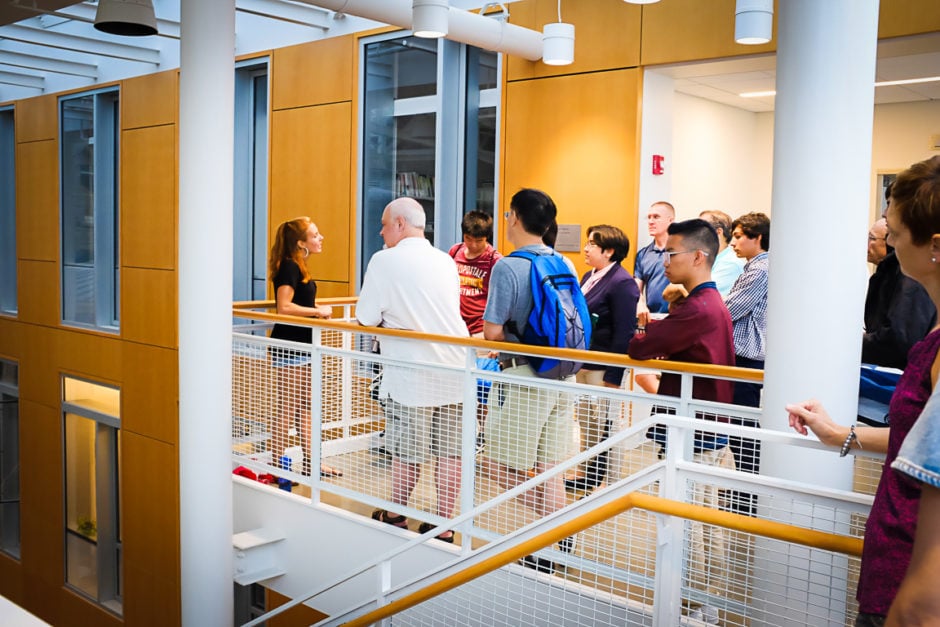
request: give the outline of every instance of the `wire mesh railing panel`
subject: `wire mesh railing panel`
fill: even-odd
[[[868,507],[862,497],[843,498],[821,489],[805,493],[760,474],[760,450],[769,433],[737,427],[755,417],[755,410],[698,401],[651,396],[630,389],[605,388],[586,380],[558,381],[535,378],[528,367],[509,363],[496,371],[482,370],[471,347],[464,368],[396,361],[378,352],[368,331],[313,328],[314,344],[289,343],[251,334],[233,334],[232,461],[288,490],[368,515],[378,508],[380,521],[424,532],[426,522],[439,526],[442,539],[452,527],[465,556],[471,556],[499,541],[511,541],[554,516],[589,495],[630,489],[715,509],[850,536],[862,536]],[[519,561],[391,618],[391,624],[427,625],[611,624],[650,625],[665,616],[657,607],[672,593],[679,609],[669,617],[689,623],[739,625],[842,624],[856,613],[853,596],[858,574],[858,559],[701,523],[665,521],[667,517],[630,509],[529,555]],[[855,492],[870,495],[880,475],[881,461],[866,454],[854,457]],[[646,427],[662,420],[669,436],[683,439],[674,447]],[[795,436],[783,443],[778,432],[773,446],[806,446]],[[705,421],[664,416],[676,413]]]
[[[601,625],[651,625],[656,556],[656,522],[653,514],[635,509],[618,515],[578,535],[566,562],[557,564],[551,573],[516,565],[490,574],[396,615],[390,622],[394,625]]]

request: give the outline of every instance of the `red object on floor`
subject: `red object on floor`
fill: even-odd
[[[251,470],[243,466],[240,466],[233,470],[233,474],[253,480],[258,480],[258,476]]]

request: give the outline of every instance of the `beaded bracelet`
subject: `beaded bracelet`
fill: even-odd
[[[846,456],[851,448],[851,445],[853,440],[857,442],[860,449],[863,448],[855,430],[855,424],[851,425],[849,434],[846,437],[842,445],[840,452],[840,457]]]

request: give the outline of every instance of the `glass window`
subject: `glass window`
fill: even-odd
[[[114,388],[65,376],[63,380],[63,406],[65,439],[66,557],[66,584],[118,614],[122,614],[122,549],[119,511],[120,445],[120,391]]]
[[[2,108],[0,112],[0,313],[15,314],[17,310],[17,265],[16,232],[15,181],[15,139],[14,112],[12,108]]]
[[[16,558],[20,558],[20,501],[18,419],[18,364],[5,360],[0,360],[0,550]]]
[[[268,62],[254,59],[249,64],[236,66],[235,95],[234,251],[234,273],[233,296],[236,301],[264,299],[266,295],[268,150]]]
[[[119,320],[118,180],[119,98],[116,89],[60,99],[61,203],[63,322],[70,324],[117,333]]]
[[[410,196],[420,201],[426,212],[425,237],[444,250],[461,239],[460,222],[464,213],[477,209],[493,213],[496,172],[500,55],[447,40],[430,40],[398,35],[364,38],[362,60],[363,124],[360,266],[360,281],[371,256],[384,245],[379,234],[381,215],[386,204],[395,197]]]

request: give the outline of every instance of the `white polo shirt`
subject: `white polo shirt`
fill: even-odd
[[[359,324],[463,337],[468,337],[467,328],[460,314],[459,295],[459,278],[456,265],[448,254],[435,248],[423,237],[410,237],[402,240],[395,246],[375,253],[369,262],[356,308],[356,316]],[[461,375],[439,370],[385,365],[380,391],[402,405],[420,407],[458,403],[462,401]],[[466,349],[461,347],[380,337],[382,355],[409,362],[423,362],[452,365],[461,368],[466,364]]]

